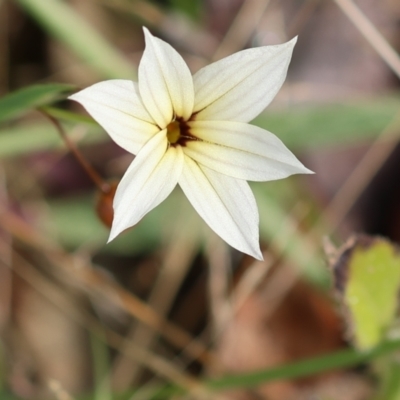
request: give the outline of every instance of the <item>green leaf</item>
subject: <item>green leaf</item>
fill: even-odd
[[[51,116],[59,120],[69,122],[88,124],[94,126],[99,127],[98,123],[94,119],[89,116],[83,115],[73,112],[53,107],[41,107],[41,109]]]
[[[110,44],[86,21],[65,1],[55,0],[16,0],[51,36],[64,44],[82,60],[101,76],[105,78],[122,78],[133,79],[135,75],[134,67],[129,63],[127,59]]]
[[[64,97],[66,93],[72,92],[75,88],[75,86],[63,84],[45,84],[41,85],[34,85],[16,91],[0,98],[0,123],[17,117],[26,112],[32,109],[47,105]]]
[[[398,297],[400,286],[400,256],[399,249],[389,241],[379,237],[372,237],[364,235],[359,235],[349,240],[334,267],[335,283],[341,294],[343,303],[347,311],[346,313],[351,333],[356,345],[361,349],[368,349],[378,344],[383,340],[394,321],[398,305]]]

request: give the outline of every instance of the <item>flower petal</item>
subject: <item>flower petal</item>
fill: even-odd
[[[181,174],[183,165],[184,157],[181,147],[168,147],[168,143],[165,130],[158,133],[145,144],[128,169],[118,186],[114,200],[114,218],[110,234],[109,242],[125,229],[134,225],[147,213],[161,203],[172,191],[176,185]]]
[[[205,167],[202,167],[185,155],[185,161],[183,171],[179,180],[179,184],[193,206],[206,223],[223,239],[233,247],[258,259],[263,259],[260,249],[258,227],[259,219],[257,207],[253,194],[247,182],[231,178],[215,172]]]
[[[194,76],[195,100],[194,110],[197,120],[228,120],[244,122],[248,122],[255,118],[272,100],[284,82],[294,46],[297,39],[295,38],[282,45],[260,47],[244,50],[207,66],[198,71]]]
[[[192,158],[200,164],[219,172],[240,179],[258,181],[264,181],[281,179],[296,173],[311,173],[286,147],[275,135],[261,128],[246,123],[227,121],[193,121],[189,123],[191,133],[201,140],[188,141],[184,150],[185,154]]]
[[[82,104],[88,112],[107,132],[116,143],[123,148],[131,153],[136,154],[144,144],[156,133],[160,130],[156,125],[154,121],[145,108],[140,98],[136,82],[125,80],[110,80],[95,84],[69,97],[69,98]]]
[[[175,116],[181,117],[188,120],[192,113],[194,101],[194,93],[192,76],[188,67],[182,57],[167,43],[158,38],[152,36],[148,30],[144,28],[146,47],[141,60],[138,73],[140,94],[147,109],[157,123],[159,127],[163,129],[172,121]]]

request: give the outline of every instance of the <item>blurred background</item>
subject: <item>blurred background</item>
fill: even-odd
[[[384,235],[395,242],[400,242],[400,149],[397,145],[400,131],[399,59],[395,52],[400,49],[400,3],[395,0],[357,0],[355,9],[349,0],[153,0],[0,0],[0,97],[35,84],[58,83],[70,85],[69,93],[108,78],[134,79],[144,47],[142,25],[177,49],[194,72],[211,62],[248,47],[279,44],[299,35],[285,84],[269,108],[253,122],[277,135],[316,174],[252,185],[260,211],[260,235],[265,262],[258,262],[226,246],[199,218],[179,189],[131,230],[106,246],[109,229],[98,216],[108,214],[110,199],[102,195],[61,138],[55,125],[39,111],[29,111],[0,124],[0,398],[5,399],[214,399],[372,399],[375,382],[368,368],[344,369],[300,379],[271,382],[252,387],[209,393],[201,386],[204,380],[271,367],[351,347],[346,323],[334,298],[333,285],[323,242],[328,237],[333,247],[342,244],[355,232]],[[112,142],[78,105],[58,96],[47,111],[61,123],[70,140],[106,182],[118,182],[133,158]],[[168,389],[179,385],[190,394],[168,393]]]

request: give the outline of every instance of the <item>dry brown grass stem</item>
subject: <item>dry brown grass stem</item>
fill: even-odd
[[[181,12],[172,12],[157,5],[146,1],[138,0],[133,1],[127,0],[99,0],[103,5],[125,15],[130,15],[136,22],[139,18],[142,24],[155,31],[153,33],[158,33],[165,37],[168,42],[177,44],[179,48],[201,57],[209,58],[212,52],[216,47],[217,43],[216,39],[208,30],[204,29],[199,25],[195,25],[191,19]]]
[[[319,238],[324,235],[334,232],[344,219],[351,208],[373,178],[382,166],[396,146],[399,138],[398,132],[400,128],[400,111],[391,121],[371,145],[353,171],[339,189],[334,197],[329,203],[322,213],[320,220],[316,223],[307,236],[308,238],[307,242],[310,246],[307,258],[311,259],[315,257],[319,250]],[[268,315],[271,315],[301,275],[299,268],[294,268],[288,265],[286,268],[280,267],[271,278],[263,291],[264,302],[268,305]],[[279,235],[271,242],[271,247],[274,247],[278,254],[282,253],[282,249],[279,243]],[[295,219],[293,215],[298,213],[294,210],[289,216],[287,223],[292,223],[296,220],[301,220],[301,216]],[[298,225],[293,225],[290,229],[294,232],[298,229]]]
[[[186,352],[191,358],[206,363],[214,362],[214,356],[208,350],[203,343],[197,341],[185,331],[161,316],[145,303],[117,283],[111,280],[87,264],[86,257],[81,257],[77,254],[72,255],[64,252],[60,247],[42,235],[16,214],[9,212],[0,215],[0,226],[26,245],[33,247],[43,253],[48,260],[60,268],[60,273],[64,273],[67,277],[86,290],[104,297],[111,303],[121,307],[130,315],[152,328],[171,343]]]
[[[216,234],[212,233],[209,237],[210,240],[206,249],[209,269],[208,282],[208,288],[211,316],[211,321],[213,332],[213,336],[216,337],[221,333],[228,322],[232,319],[232,307],[230,303],[229,294],[231,283],[231,260],[228,253],[228,249],[225,243]]]
[[[12,236],[6,231],[0,231],[0,235],[2,239],[0,242],[0,296],[1,311],[0,316],[0,331],[8,320],[11,314],[12,300],[12,276],[9,269],[12,262]],[[0,218],[5,213],[7,213],[8,203],[8,195],[5,171],[0,163]]]
[[[357,6],[352,0],[334,0],[344,13],[370,44],[397,76],[400,78],[400,57],[393,48],[376,28]]]
[[[80,307],[69,297],[67,297],[65,292],[59,289],[58,285],[47,278],[33,266],[22,256],[14,250],[12,270],[16,273],[23,279],[41,295],[49,301],[70,318],[96,336],[101,340],[106,340],[106,344],[124,354],[136,362],[141,363],[160,376],[168,379],[187,390],[191,391],[197,388],[199,384],[197,380],[181,371],[177,368],[169,361],[130,341],[128,344],[125,337],[103,326],[91,315]],[[4,240],[0,239],[0,245]]]
[[[249,40],[260,22],[269,3],[269,0],[248,0],[243,2],[243,4],[220,44],[213,56],[212,60],[218,60],[242,49]]]
[[[8,26],[9,16],[8,6],[5,1],[0,1],[0,55],[1,53],[0,62],[0,97],[9,91],[9,78],[10,50],[9,46],[10,46],[9,30]]]
[[[317,6],[320,2],[320,0],[305,0],[300,7],[287,29],[287,35],[289,39],[299,34],[302,29],[307,23],[315,10]]]
[[[374,141],[355,168],[337,192],[323,212],[323,216],[322,220],[328,221],[331,232],[334,232],[343,220],[351,208],[390,155],[395,148],[399,140],[400,118],[400,110],[388,125]]]
[[[176,297],[178,291],[190,267],[197,252],[197,230],[192,228],[191,221],[182,222],[177,230],[170,235],[169,242],[164,254],[161,268],[148,299],[147,304],[160,315],[167,315]],[[113,375],[113,380],[115,387],[121,391],[126,390],[132,383],[137,381],[141,374],[142,370],[140,365],[131,363],[128,359],[121,358],[114,364]],[[141,324],[133,327],[135,328],[127,335],[127,339],[142,347],[149,349],[153,347],[158,336],[157,331],[152,330],[146,325]],[[191,229],[181,228],[185,225]]]
[[[159,8],[154,4],[147,1],[135,0],[134,2],[130,1],[120,0],[101,0],[101,3],[108,7],[118,10],[124,13],[133,14],[148,24],[155,26],[161,25],[166,17],[164,11]]]
[[[54,395],[57,400],[74,400],[74,399],[62,386],[58,381],[51,379],[48,383],[48,387],[49,389]]]
[[[295,235],[299,230],[300,221],[304,219],[309,211],[309,207],[305,207],[305,203],[298,201],[282,222],[281,229],[277,231],[274,237],[269,244],[269,251],[263,253],[264,261],[255,261],[250,267],[235,289],[232,295],[235,312],[239,311],[241,307],[251,295],[261,286],[263,290],[259,293],[263,296],[263,301],[267,306],[265,313],[266,318],[270,317],[277,308],[301,275],[301,270],[285,259],[285,264],[274,270],[269,276],[267,281],[265,280],[273,264],[276,263],[285,251],[288,235]],[[310,247],[311,253],[315,254],[315,250],[310,241],[307,241]]]

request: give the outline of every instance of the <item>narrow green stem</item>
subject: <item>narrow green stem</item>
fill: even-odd
[[[323,356],[313,358],[274,368],[249,373],[227,376],[220,378],[205,380],[203,383],[210,393],[238,388],[254,387],[274,381],[281,380],[297,379],[331,370],[352,367],[369,362],[379,357],[387,355],[400,349],[400,338],[394,340],[386,341],[374,348],[368,351],[361,351],[354,349],[350,349],[337,352]],[[154,400],[163,400],[168,399],[175,395],[185,393],[184,389],[174,385],[157,387],[155,385],[153,394],[149,395],[149,399]],[[121,400],[130,398],[134,392],[132,392],[121,395]]]
[[[345,350],[331,354],[301,361],[290,364],[268,369],[244,374],[227,376],[220,378],[207,380],[205,383],[210,390],[217,391],[241,387],[252,387],[272,381],[294,379],[300,378],[330,370],[355,366],[400,349],[400,339],[397,339],[384,342],[371,350],[365,351],[361,351],[353,349]]]

